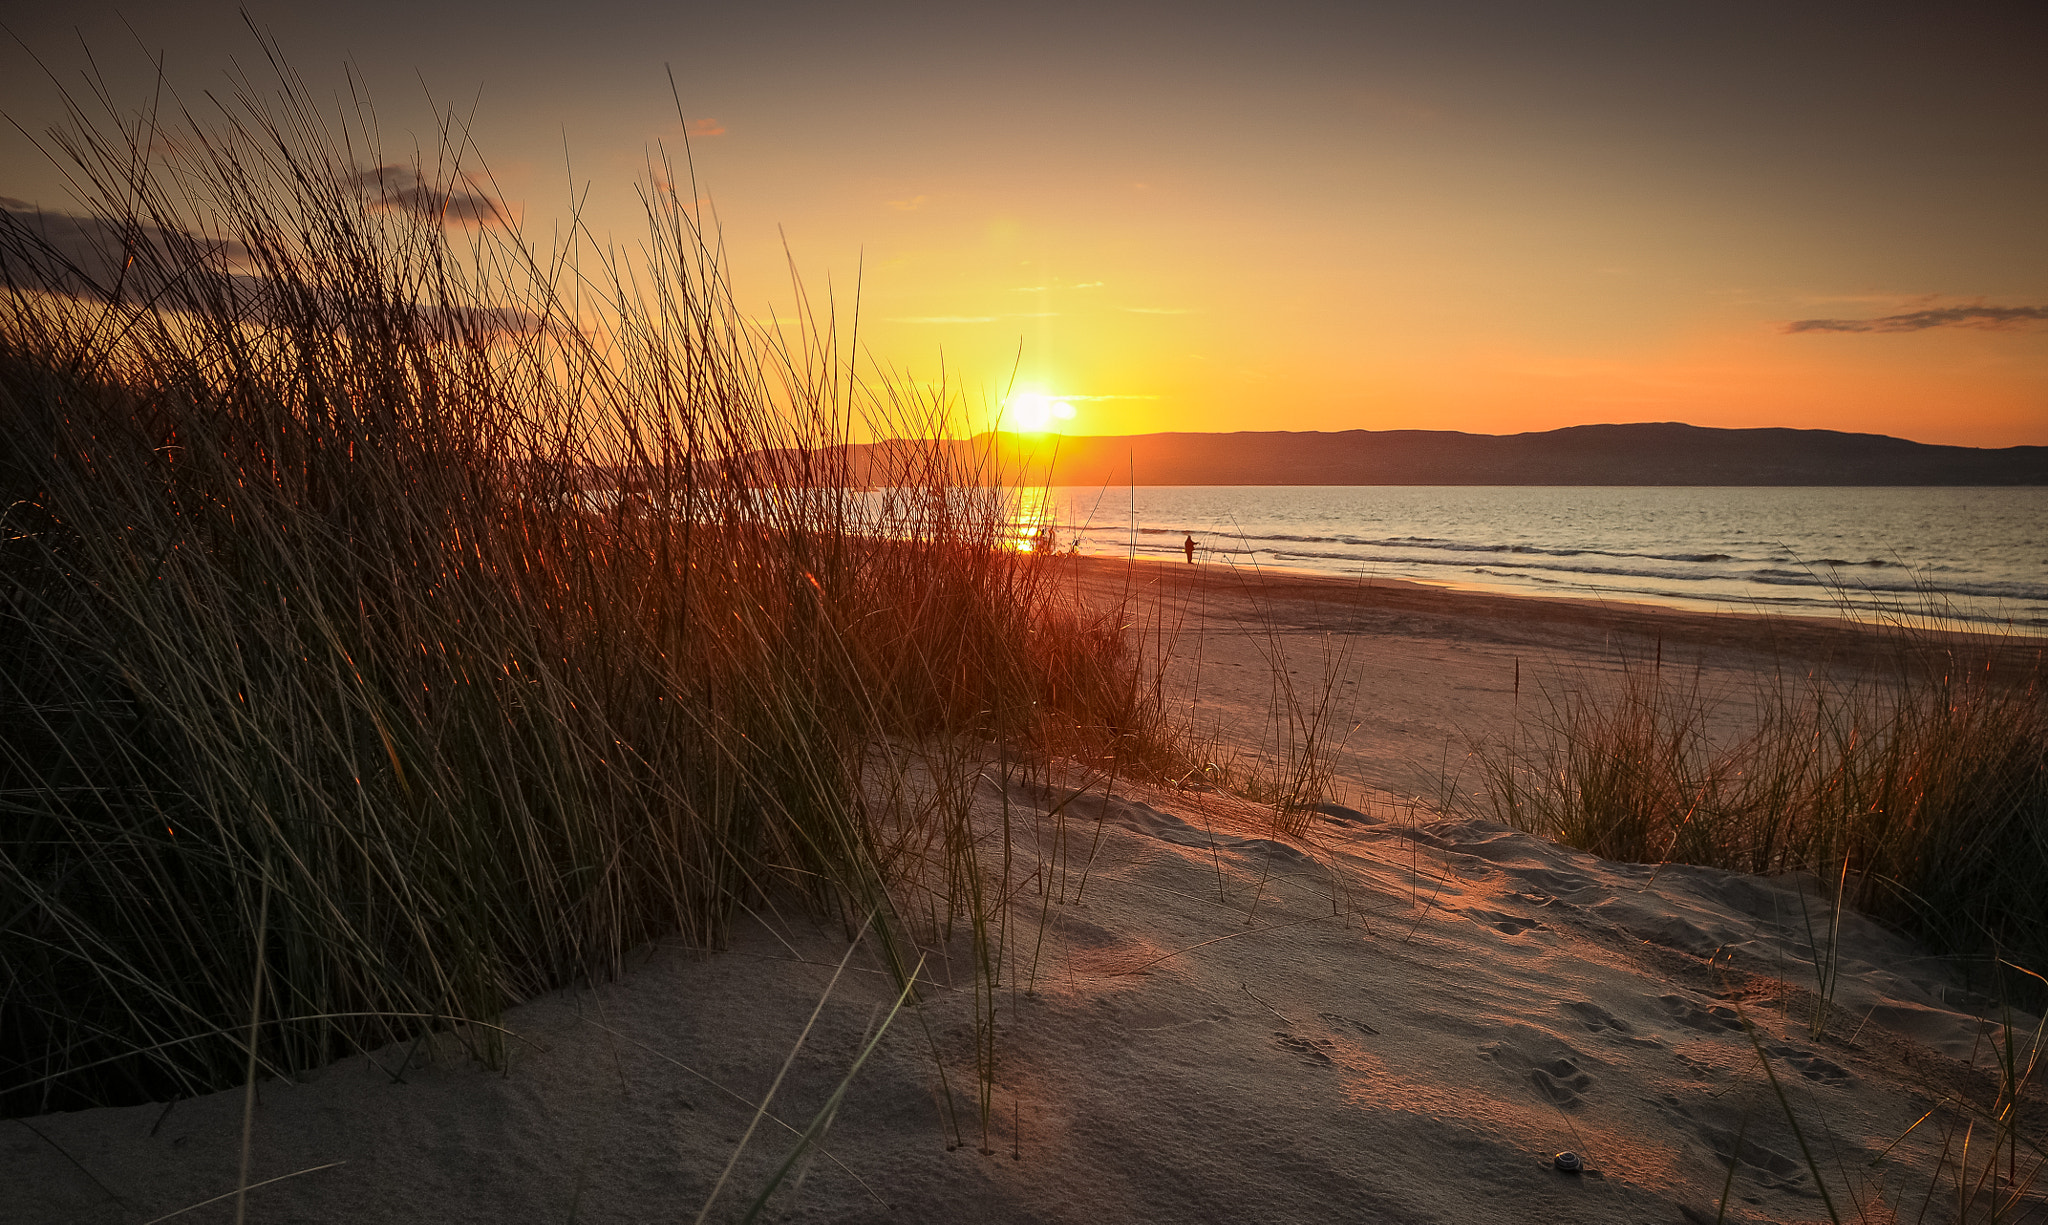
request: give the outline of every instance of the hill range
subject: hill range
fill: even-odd
[[[1434,485],[1997,486],[2048,485],[2048,445],[1994,449],[1924,444],[1882,435],[1785,428],[1723,429],[1668,423],[1579,426],[1508,436],[1425,430],[1298,432],[1165,433],[1125,436],[997,435],[997,454],[1011,479],[1067,485]],[[869,484],[887,484],[889,442],[853,446],[853,470]],[[986,456],[991,438],[986,434],[954,443],[967,455]]]

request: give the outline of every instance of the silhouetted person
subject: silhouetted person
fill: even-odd
[[[1196,542],[1190,533],[1184,538],[1183,548],[1188,564],[1193,564],[1196,547]]]

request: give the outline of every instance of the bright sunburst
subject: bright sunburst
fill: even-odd
[[[1011,397],[1006,406],[1007,426],[1019,432],[1041,433],[1058,428],[1059,423],[1071,420],[1076,417],[1076,410],[1070,402],[1041,392],[1021,392]]]

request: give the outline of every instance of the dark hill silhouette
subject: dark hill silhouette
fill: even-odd
[[[1422,430],[1311,432],[1164,433],[1132,436],[1000,437],[1004,471],[1033,482],[1046,480],[1071,485],[1830,485],[2048,485],[2048,445],[1989,449],[1931,445],[1881,435],[1781,428],[1721,429],[1671,423],[1580,426],[1505,436]],[[880,445],[855,447],[855,479],[888,484]],[[986,454],[988,435],[956,444],[965,452]]]

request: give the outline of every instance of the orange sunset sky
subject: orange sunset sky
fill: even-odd
[[[1628,420],[1848,429],[1981,447],[2048,443],[2048,5],[1582,3],[1118,5],[362,3],[251,6],[317,95],[346,91],[345,60],[375,98],[388,161],[433,144],[435,105],[468,114],[495,191],[529,238],[546,245],[586,189],[585,219],[597,233],[632,240],[649,156],[688,130],[700,187],[715,205],[742,298],[768,320],[791,311],[784,241],[815,298],[859,299],[861,341],[881,366],[930,380],[942,369],[977,404],[1013,391],[1071,405],[1066,431],[1429,428],[1499,433]],[[155,52],[188,106],[261,54],[231,5],[86,3],[6,7],[0,109],[33,134],[62,118],[50,73],[76,86],[87,42],[119,100],[148,100]],[[11,126],[0,135],[0,197],[52,212],[71,207],[63,177]]]

